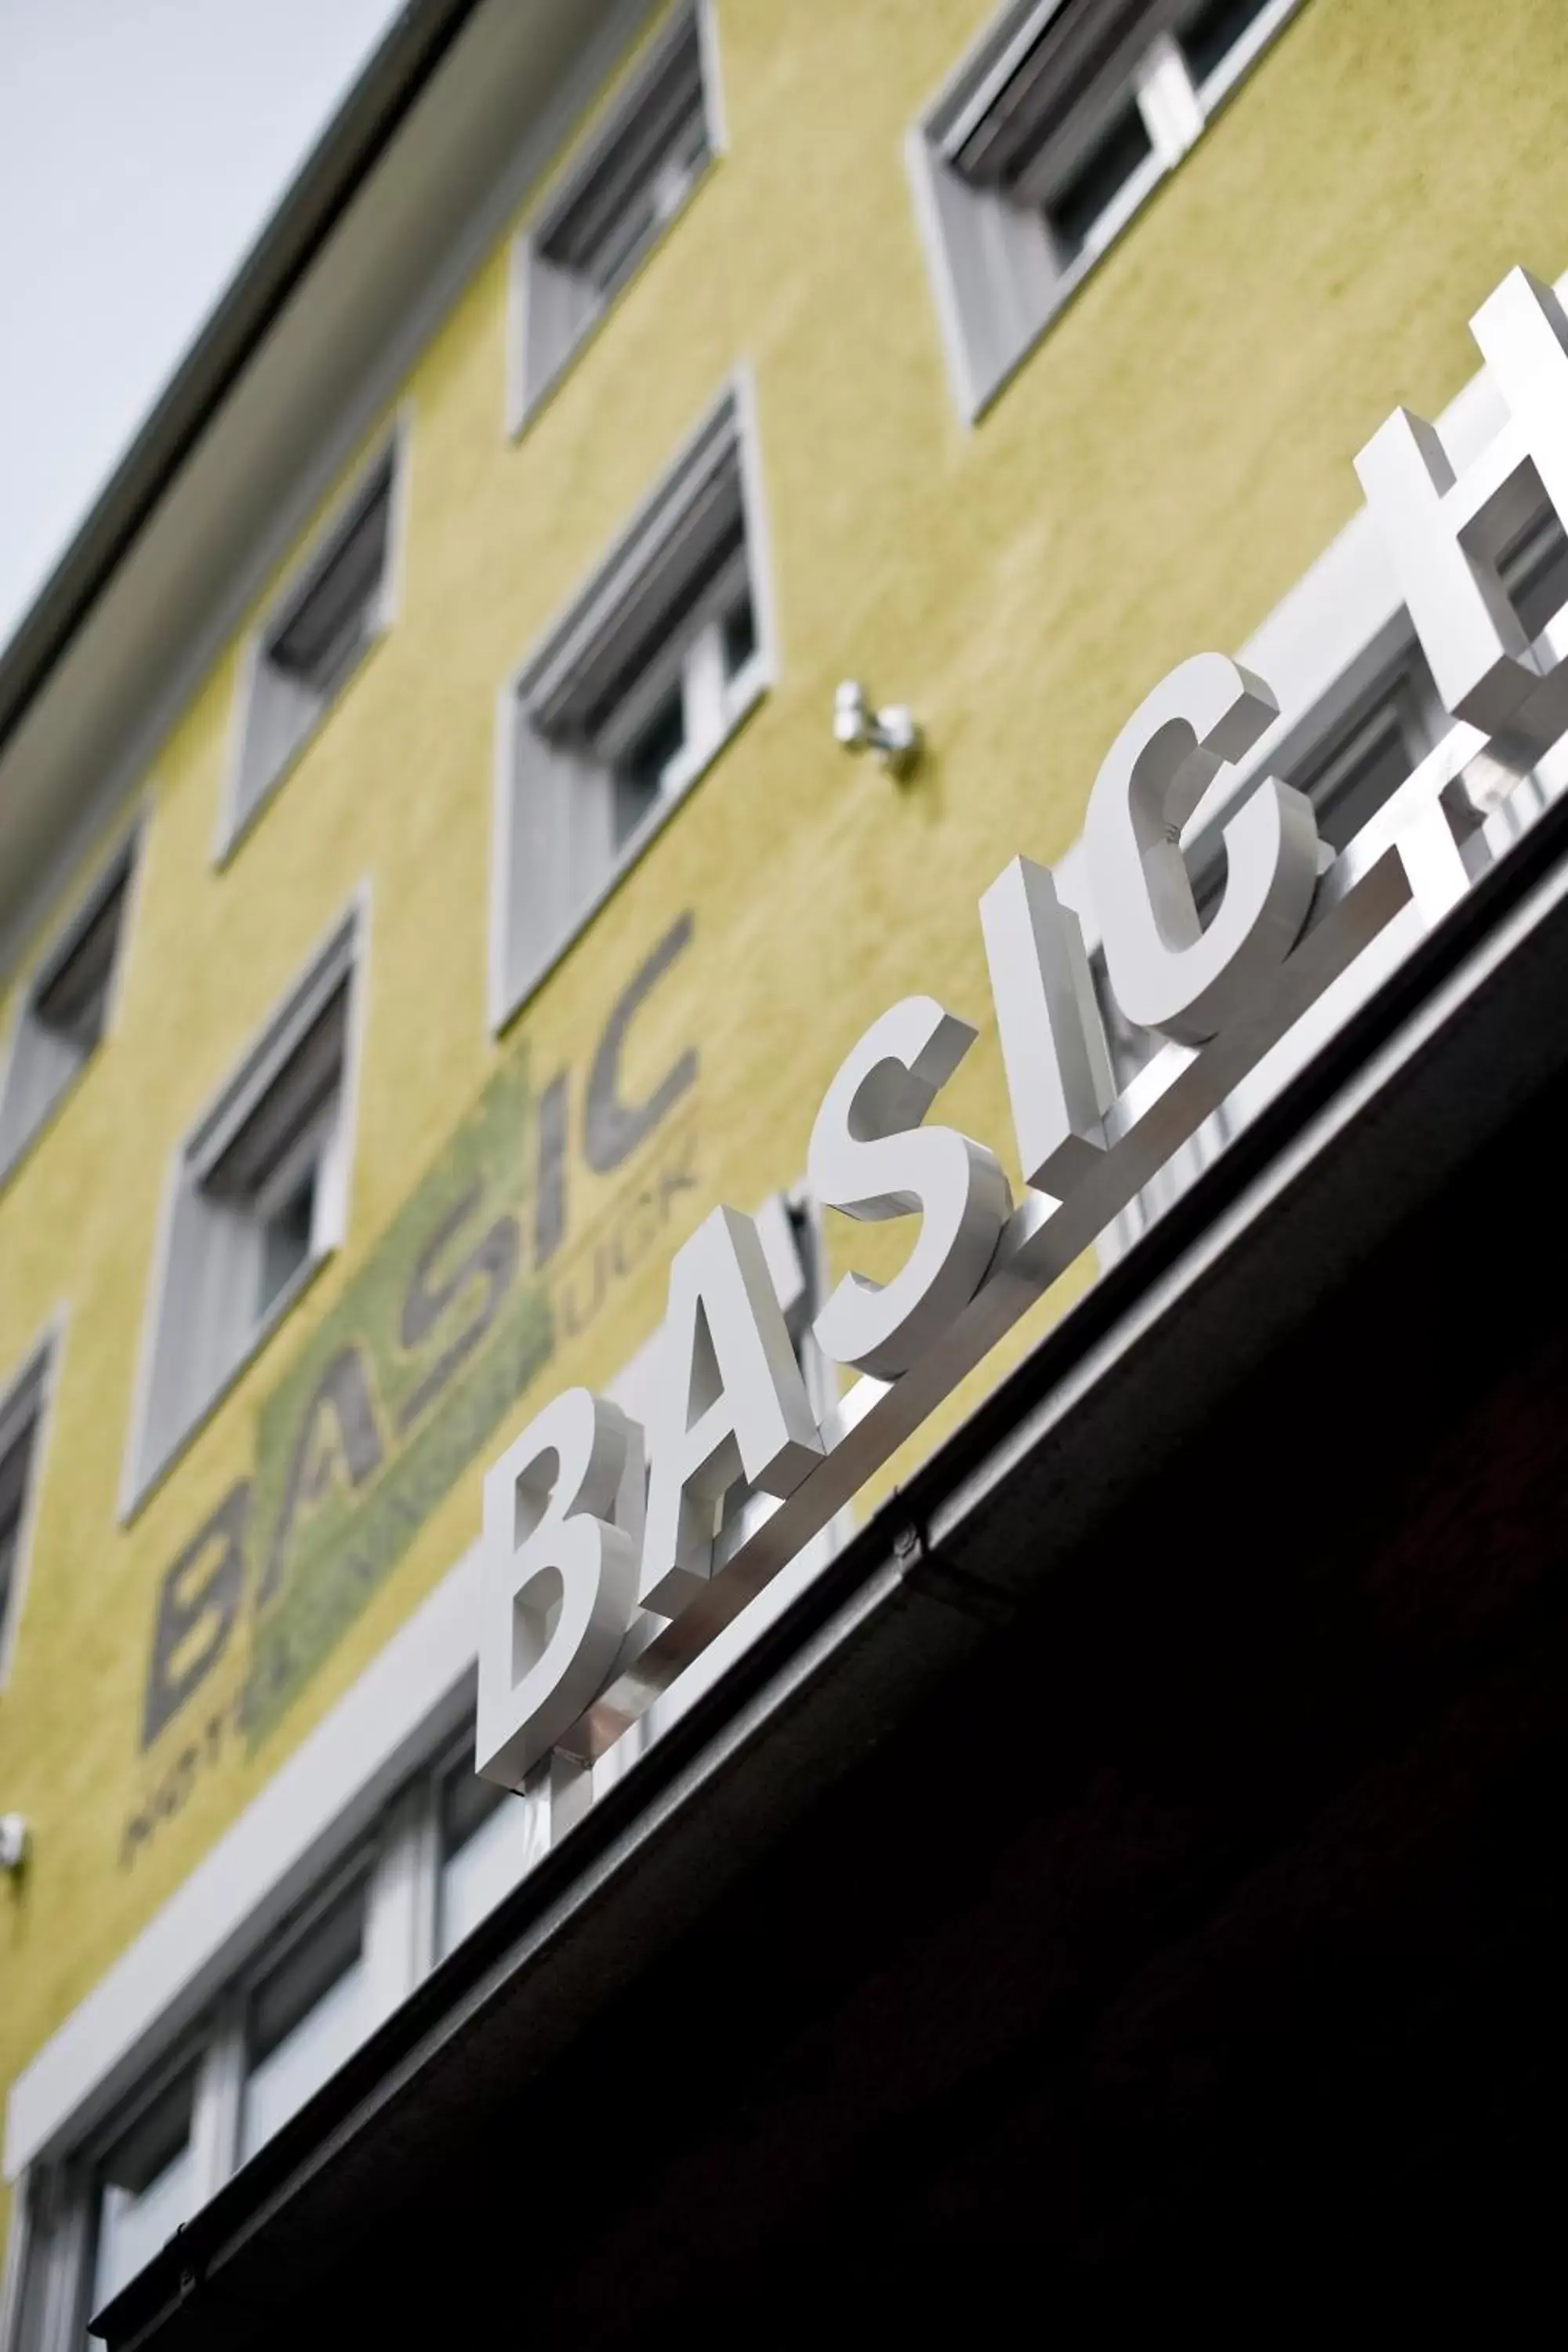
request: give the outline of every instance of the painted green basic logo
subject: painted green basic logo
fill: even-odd
[[[251,1749],[276,1726],[466,1468],[555,1352],[555,1312],[544,1269],[554,1271],[568,1232],[568,1071],[534,1091],[526,1055],[514,1051],[447,1143],[340,1299],[260,1405],[252,1465],[183,1548],[160,1581],[142,1717],[141,1746],[148,1749],[196,1693],[229,1646],[248,1596],[255,1614],[252,1650],[237,1714]],[[615,1001],[592,1055],[581,1095],[582,1151],[591,1171],[608,1176],[627,1161],[695,1082],[698,1055],[689,1047],[643,1100],[626,1100],[620,1064],[627,1031],[643,1002],[685,950],[693,928],[687,913],[660,939]]]
[[[238,1714],[251,1748],[275,1724],[410,1544],[426,1517],[553,1351],[552,1316],[545,1286],[520,1278],[524,1252],[521,1207],[530,1189],[530,1129],[545,1129],[521,1056],[500,1071],[416,1188],[374,1253],[258,1411],[253,1474],[234,1486],[165,1573],[160,1590],[143,1706],[142,1745],[148,1748],[192,1697],[228,1647],[248,1591],[255,1596],[255,1643]]]

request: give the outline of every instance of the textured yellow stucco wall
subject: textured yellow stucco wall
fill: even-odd
[[[502,1437],[560,1385],[608,1379],[659,1318],[667,1253],[716,1198],[748,1205],[798,1175],[820,1090],[865,1021],[909,990],[932,991],[984,1029],[941,1112],[1012,1157],[974,910],[977,895],[1016,848],[1050,861],[1073,839],[1097,761],[1139,696],[1187,653],[1241,643],[1355,508],[1352,457],[1395,401],[1434,414],[1476,368],[1466,319],[1512,262],[1552,276],[1568,262],[1568,10],[1543,0],[1310,0],[973,429],[954,415],[904,171],[904,131],[989,13],[977,0],[720,0],[726,152],[542,411],[515,443],[502,432],[508,260],[497,247],[399,394],[410,459],[396,621],[233,858],[212,864],[238,647],[208,676],[147,774],[145,838],[111,1035],[0,1195],[0,1379],[59,1309],[66,1328],[14,1667],[0,1698],[0,1805],[28,1816],[36,1844],[25,1881],[0,1885],[0,2085],[9,2081],[477,1531],[481,1456],[459,1480],[284,1721],[252,1757],[231,1744],[127,1866],[123,1824],[168,1767],[167,1747],[138,1754],[139,1711],[154,1597],[164,1568],[248,1460],[257,1408],[503,1057],[524,1047],[539,1079],[569,1069],[576,1133],[587,1054],[629,972],[684,908],[694,938],[631,1032],[626,1080],[634,1095],[695,1045],[699,1179],[668,1234],[516,1407]],[[752,371],[778,640],[777,684],[502,1040],[488,1035],[485,994],[496,691],[741,363]],[[373,905],[348,1239],[127,1528],[116,1504],[162,1191],[178,1141],[363,882]],[[917,708],[931,754],[908,786],[832,747],[831,689],[847,674]],[[835,1232],[835,1263],[886,1271],[903,1236]],[[585,1232],[615,1190],[574,1150],[573,1231]],[[1049,1320],[1050,1301],[941,1418],[949,1424]]]

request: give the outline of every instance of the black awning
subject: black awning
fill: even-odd
[[[1568,1244],[1557,1210],[1556,1137],[1568,1089],[1568,887],[1554,865],[1568,822],[1563,803],[1331,1050],[1121,1262],[768,1633],[98,2319],[114,2352],[342,2340],[467,2341],[483,2314],[511,2311],[520,2340],[647,2343],[668,2318],[732,2292],[769,2342],[802,2249],[870,2264],[1029,2248],[1046,2277],[1103,2275],[1107,2263],[1395,2268],[1464,2223],[1478,2254],[1549,2245],[1532,2135],[1568,2086],[1557,1991],[1568,1947],[1568,1874],[1555,1825],[1567,1790]]]

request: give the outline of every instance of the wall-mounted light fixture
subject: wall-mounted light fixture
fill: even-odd
[[[854,753],[871,750],[892,774],[901,778],[910,773],[918,763],[923,746],[922,732],[909,706],[894,705],[873,710],[864,686],[858,680],[845,680],[836,688],[834,707],[834,732],[838,744]]]
[[[21,1872],[26,1858],[29,1840],[28,1825],[25,1817],[16,1811],[0,1815],[0,1872],[13,1875]]]

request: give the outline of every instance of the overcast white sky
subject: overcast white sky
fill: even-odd
[[[170,373],[363,60],[397,9],[398,0],[0,0],[0,646],[10,636]]]

